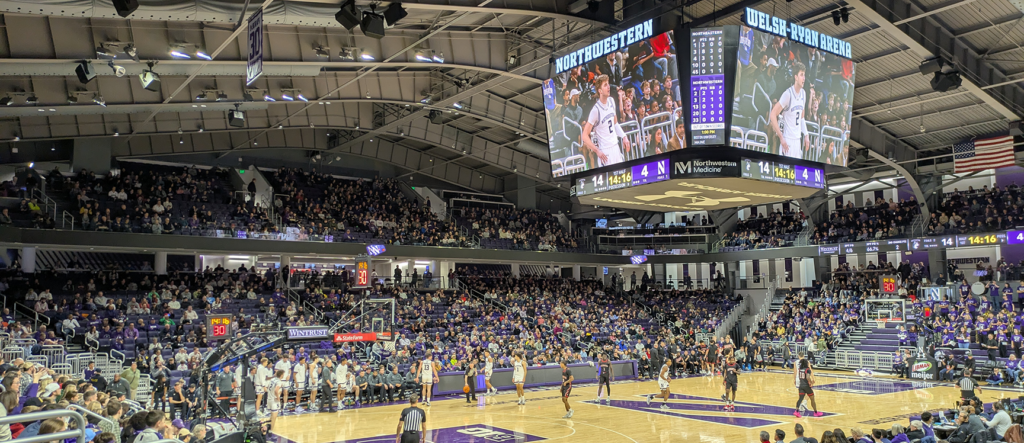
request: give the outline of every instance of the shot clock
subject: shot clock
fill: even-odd
[[[884,296],[891,295],[896,295],[898,291],[898,283],[897,276],[893,275],[885,275],[880,278],[880,294]]]
[[[206,321],[207,331],[207,340],[219,340],[227,338],[230,336],[230,326],[232,322],[232,317],[229,315],[216,315],[212,316],[208,316]]]
[[[355,271],[355,281],[354,288],[363,288],[371,286],[370,278],[371,278],[369,263],[370,265],[370,258],[366,255],[361,255],[356,258]]]

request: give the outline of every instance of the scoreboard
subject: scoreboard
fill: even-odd
[[[745,158],[743,160],[742,177],[753,179],[814,188],[823,189],[825,184],[825,173],[823,169],[766,160],[756,160]]]
[[[218,340],[228,338],[230,337],[230,326],[232,322],[232,315],[213,315],[207,317],[206,323],[208,340]]]
[[[726,57],[724,27],[693,29],[690,36],[691,51],[690,62],[691,75],[690,80],[691,126],[693,145],[722,145],[725,141],[725,106],[726,102],[725,79],[725,63]]]
[[[575,184],[570,191],[570,196],[583,196],[613,190],[620,189],[668,180],[670,178],[669,163],[668,158],[647,162],[616,170],[585,175],[575,180]]]
[[[361,255],[356,257],[355,272],[355,283],[353,287],[358,288],[365,288],[372,285],[371,278],[370,263],[370,257],[366,255]]]

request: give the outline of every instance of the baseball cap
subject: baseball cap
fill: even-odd
[[[187,427],[183,421],[179,418],[180,419],[175,419],[172,421],[172,425],[177,428],[182,429],[187,428]]]
[[[46,385],[44,393],[42,395],[43,397],[47,397],[54,393],[55,392],[60,389],[60,385],[58,383],[54,382],[47,385]]]
[[[577,89],[572,89],[570,92],[570,98],[581,94],[581,92]]]
[[[768,62],[767,63],[768,66],[772,66],[779,67],[779,65],[777,61],[773,58],[769,58]]]

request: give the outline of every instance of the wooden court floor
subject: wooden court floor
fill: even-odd
[[[515,392],[504,391],[493,397],[479,397],[477,403],[467,404],[464,398],[435,399],[427,410],[429,432],[426,440],[437,443],[518,442],[543,441],[616,443],[637,442],[663,443],[689,441],[714,442],[757,442],[760,431],[785,430],[788,442],[794,438],[793,428],[797,422],[803,425],[807,435],[820,439],[822,432],[839,427],[848,433],[853,426],[868,431],[873,428],[886,428],[895,423],[907,424],[909,416],[951,407],[960,395],[956,387],[923,382],[879,377],[865,378],[846,373],[818,373],[816,390],[818,408],[826,416],[797,418],[791,415],[797,399],[792,375],[778,372],[741,373],[735,413],[722,409],[722,377],[696,377],[672,380],[670,410],[662,410],[659,398],[648,407],[642,395],[657,392],[656,382],[628,382],[612,385],[611,403],[596,404],[596,385],[574,386],[570,403],[576,412],[572,419],[561,419],[565,413],[557,390],[539,390],[528,392],[526,406],[517,406]],[[348,409],[335,413],[293,415],[280,417],[273,431],[277,443],[375,443],[392,442],[402,405]],[[979,397],[987,402],[1004,397],[1016,398],[1022,393],[1018,390],[986,390]]]

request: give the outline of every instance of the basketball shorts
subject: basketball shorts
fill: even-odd
[[[513,379],[513,383],[516,384],[524,384],[525,380],[524,381],[524,377],[520,376],[518,377],[514,377]]]
[[[725,385],[725,390],[735,392],[737,389],[738,382],[726,382]]]
[[[813,396],[814,394],[813,390],[809,385],[805,384],[801,384],[801,385],[798,389],[798,393],[800,394],[804,394],[809,396]]]
[[[564,398],[568,398],[570,395],[572,389],[572,385],[565,386],[567,385],[563,385],[561,389],[561,396]]]
[[[295,390],[300,391],[301,391],[305,390],[305,386],[306,386],[305,382],[295,382]]]
[[[348,391],[352,390],[352,384],[350,383],[344,383],[337,385],[339,386],[338,389],[341,390]]]
[[[255,389],[257,394],[265,394],[267,391],[266,387],[264,386],[256,386]]]
[[[272,396],[268,399],[267,406],[267,410],[270,412],[278,412],[281,410],[281,406],[280,401],[279,401]]]
[[[608,376],[602,375],[599,379],[599,384],[608,384],[610,383],[610,379]]]
[[[796,158],[802,158],[803,149],[802,144],[802,137],[798,137],[792,138],[786,137],[785,140],[788,146],[789,150],[783,150],[780,142],[780,154],[784,156]]]
[[[664,390],[668,390],[670,385],[669,381],[664,380],[659,378],[658,383],[659,389]]]
[[[485,380],[490,380],[493,373],[493,371],[486,371],[484,372],[485,378]]]
[[[421,378],[421,383],[425,385],[432,385],[433,383],[433,379],[432,375],[422,375]]]

